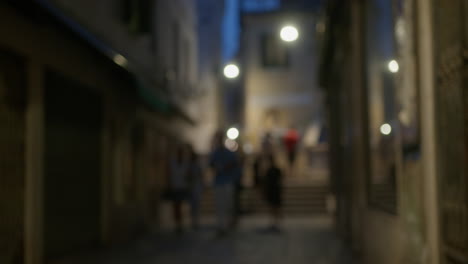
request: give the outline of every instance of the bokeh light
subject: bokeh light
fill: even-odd
[[[227,133],[227,137],[232,140],[234,140],[238,138],[239,136],[239,130],[236,128],[232,128],[228,129]]]
[[[395,73],[397,73],[399,70],[399,65],[397,61],[395,60],[391,60],[388,64],[388,68],[390,72]]]
[[[383,124],[380,128],[380,132],[384,135],[390,135],[392,131],[392,127],[387,123],[385,124]]]
[[[237,65],[233,64],[228,64],[230,65],[225,66],[224,70],[224,74],[226,78],[233,79],[238,77],[240,73],[239,67]]]
[[[280,36],[282,40],[288,42],[292,42],[298,39],[299,35],[298,29],[293,26],[286,26],[281,29]]]

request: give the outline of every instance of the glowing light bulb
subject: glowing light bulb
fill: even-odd
[[[380,128],[380,132],[384,135],[390,135],[392,131],[392,127],[387,123],[385,124],[383,124]]]
[[[296,27],[292,26],[286,26],[281,29],[280,36],[282,40],[288,42],[292,42],[298,39],[299,35],[299,33]]]
[[[391,60],[388,64],[388,68],[390,72],[395,73],[397,73],[399,70],[399,65],[397,61],[395,60]]]
[[[233,64],[228,64],[230,65],[225,66],[224,70],[224,74],[226,78],[233,79],[238,77],[240,73],[239,67],[237,65]]]
[[[238,138],[239,136],[239,130],[235,128],[230,128],[227,132],[227,137],[232,140],[234,140]]]

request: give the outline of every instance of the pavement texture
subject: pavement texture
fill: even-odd
[[[280,263],[297,264],[358,264],[353,262],[347,249],[331,229],[331,221],[329,217],[323,216],[286,219],[280,231],[272,231],[267,228],[269,220],[259,217],[254,217],[243,219],[238,229],[221,238],[215,236],[215,231],[211,220],[205,219],[203,227],[196,231],[187,231],[181,234],[176,234],[169,231],[162,231],[120,247],[63,259],[53,263],[68,264],[160,264],[194,264],[198,263],[209,264],[238,264]]]

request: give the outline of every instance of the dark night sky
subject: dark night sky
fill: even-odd
[[[280,0],[264,0],[260,1],[256,0],[225,0],[225,17],[223,25],[223,59],[225,63],[233,59],[236,54],[239,47],[240,27],[240,11],[241,7],[244,12],[255,12],[268,11],[274,9],[280,8]]]

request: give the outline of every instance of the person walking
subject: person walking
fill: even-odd
[[[269,155],[265,160],[266,164],[265,163],[266,169],[265,174],[263,178],[264,195],[270,210],[271,220],[271,224],[270,229],[273,231],[280,231],[280,224],[282,216],[282,173],[276,164],[275,160],[273,155]]]
[[[214,185],[214,193],[217,221],[217,236],[223,236],[227,234],[229,228],[233,223],[233,218],[234,214],[233,210],[234,188],[236,177],[236,166],[238,166],[238,161],[236,155],[225,147],[223,143],[224,141],[224,137],[222,132],[217,132],[214,137],[213,144],[213,150],[210,156],[209,163],[215,174]]]
[[[237,150],[235,153],[237,160],[236,166],[234,168],[235,172],[234,189],[233,214],[233,223],[232,221],[233,228],[236,228],[239,222],[241,216],[243,212],[241,197],[243,189],[243,185],[244,167],[243,168],[244,162],[244,157],[241,151]]]
[[[204,185],[203,180],[203,175],[202,168],[200,164],[199,157],[191,145],[188,145],[189,161],[189,167],[188,176],[190,201],[191,223],[193,229],[199,229],[200,208],[200,204]]]
[[[185,150],[182,146],[178,146],[176,150],[175,155],[170,162],[169,167],[169,179],[168,181],[169,197],[172,202],[172,206],[173,214],[175,225],[175,231],[180,234],[183,230],[183,215],[182,210],[183,202],[187,199],[188,193],[188,184],[187,180],[189,169],[187,160],[187,156]]]
[[[289,166],[289,176],[292,176],[294,172],[294,166],[296,158],[298,141],[299,141],[299,135],[297,131],[292,127],[284,134],[283,141],[286,150]]]
[[[264,169],[265,160],[265,156],[263,152],[259,152],[254,156],[252,165],[253,181],[253,186],[255,191],[254,196],[255,194],[255,198],[251,199],[248,199],[251,201],[250,206],[250,210],[253,211],[255,207],[255,204],[257,199],[256,198],[262,199],[264,195],[263,173]]]

